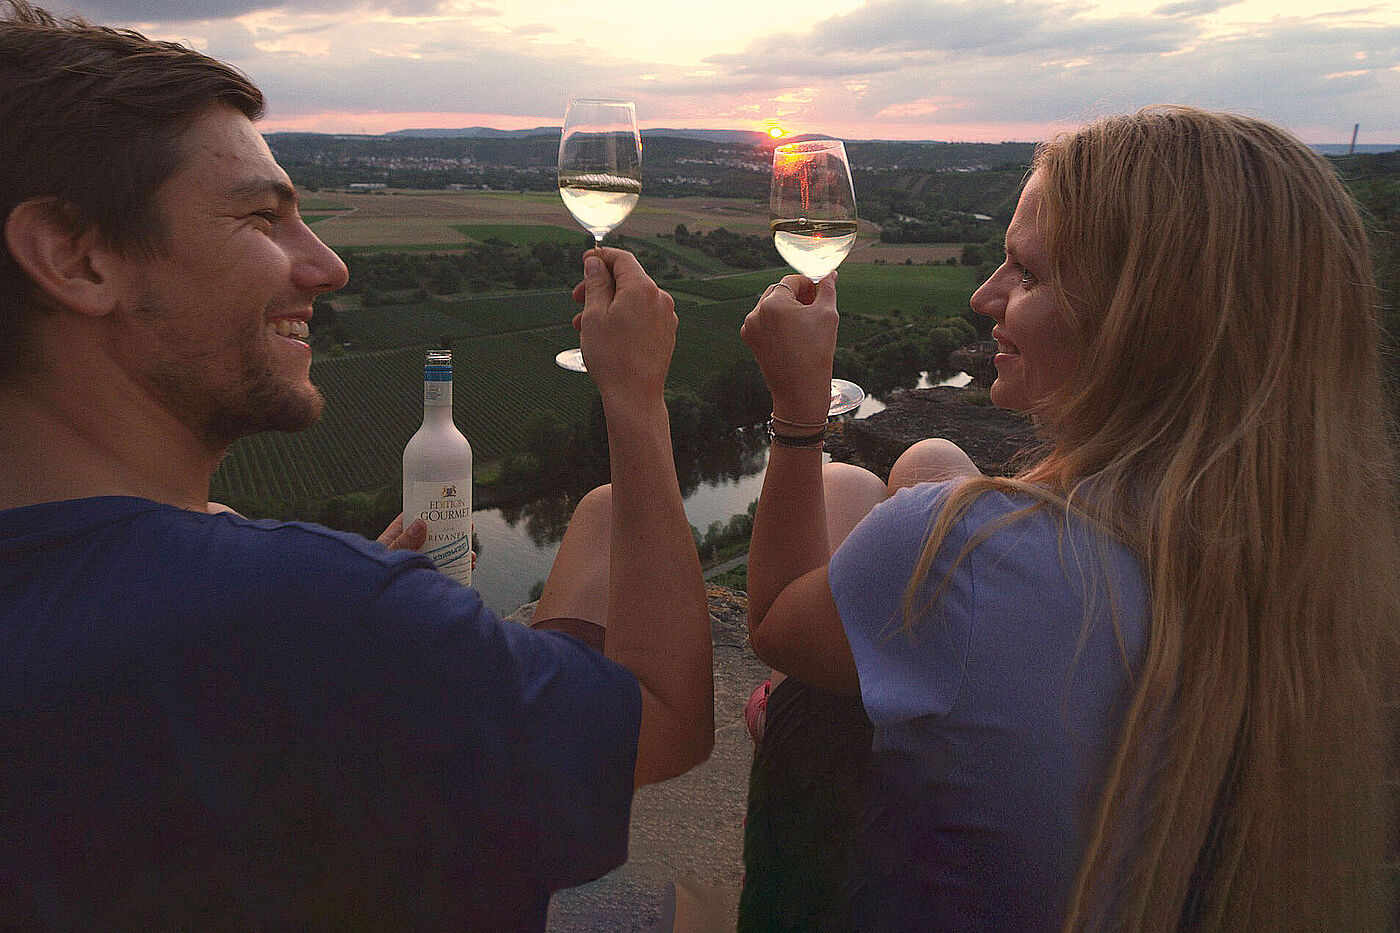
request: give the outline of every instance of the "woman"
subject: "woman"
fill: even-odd
[[[834,281],[811,288],[792,276],[764,296],[742,328],[773,392],[774,443],[749,553],[750,636],[756,653],[776,669],[819,688],[859,695],[876,729],[848,888],[855,928],[945,930],[1374,930],[1384,928],[1386,686],[1400,604],[1394,475],[1380,371],[1374,288],[1361,219],[1330,167],[1290,135],[1259,121],[1181,108],[1157,108],[1101,121],[1042,147],[1007,234],[1007,260],[973,296],[972,308],[996,321],[994,404],[1031,413],[1046,444],[1043,458],[1013,478],[984,478],[947,442],[924,442],[903,455],[887,484],[851,466],[821,466],[819,447],[837,321]]]

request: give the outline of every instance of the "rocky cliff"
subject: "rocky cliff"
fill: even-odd
[[[833,459],[865,467],[886,478],[894,461],[910,444],[927,437],[944,437],[961,446],[984,473],[1006,476],[1035,451],[1038,442],[1030,420],[1023,415],[995,408],[989,403],[985,389],[937,387],[897,392],[886,400],[886,409],[859,420],[841,422],[826,446]]]

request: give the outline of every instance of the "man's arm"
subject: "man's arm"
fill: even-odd
[[[643,706],[635,779],[638,786],[676,776],[707,759],[713,744],[713,674],[708,603],[693,538],[679,490],[663,393],[677,325],[672,298],[656,286],[630,253],[612,249],[592,250],[585,261],[584,307],[577,320],[589,373],[599,388],[606,416],[611,464],[612,508],[606,654],[630,670],[640,682]]]

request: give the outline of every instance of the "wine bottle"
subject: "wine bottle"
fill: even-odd
[[[428,533],[422,552],[442,571],[464,585],[470,585],[472,577],[472,451],[468,441],[455,425],[452,416],[453,376],[451,350],[429,350],[424,370],[424,415],[422,424],[406,445],[403,455],[403,510],[405,527],[417,518],[425,521]]]

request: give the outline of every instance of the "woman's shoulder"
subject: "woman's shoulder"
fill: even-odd
[[[922,483],[899,489],[876,509],[891,516],[920,517],[931,523],[949,506],[958,509],[958,524],[964,532],[976,531],[994,522],[1014,515],[1020,518],[1032,518],[1039,514],[1042,521],[1050,521],[1050,510],[1043,506],[1043,500],[1027,491],[1011,487],[989,486],[977,483],[969,488],[969,477],[945,481]]]
[[[1134,569],[1138,562],[1131,549],[1101,521],[1095,520],[1083,509],[1021,485],[998,481],[988,484],[961,479],[947,482],[919,484],[899,490],[875,511],[882,513],[876,524],[888,535],[898,527],[928,535],[948,508],[955,510],[941,537],[942,549],[959,554],[965,545],[1004,560],[1037,562],[1065,553],[1094,552],[1100,560]]]

